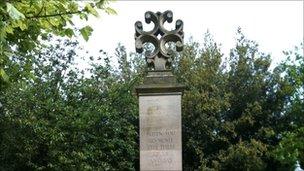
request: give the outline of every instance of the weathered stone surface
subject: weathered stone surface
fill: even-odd
[[[138,21],[135,24],[135,44],[136,52],[141,53],[143,52],[143,48],[145,43],[149,43],[153,44],[154,48],[154,52],[145,55],[149,70],[166,70],[171,68],[172,62],[172,52],[166,48],[166,44],[170,42],[175,42],[176,47],[176,51],[180,52],[183,48],[183,40],[184,36],[183,29],[183,24],[182,20],[177,20],[175,26],[175,30],[167,30],[164,26],[165,22],[171,23],[173,20],[173,15],[172,11],[168,10],[162,13],[160,12],[153,13],[155,12],[147,11],[145,14],[145,22],[148,24],[152,22],[154,24],[154,28],[149,31],[144,31],[142,22]]]
[[[136,91],[138,95],[142,94],[153,93],[165,93],[178,92],[182,92],[185,87],[182,85],[177,83],[176,79],[170,70],[164,70],[162,71],[149,71],[147,75],[144,79],[144,80],[143,84],[136,87]]]
[[[152,94],[146,94],[139,95],[139,102],[140,124],[140,170],[144,171],[151,170],[182,170],[182,163],[181,118],[181,93],[176,92],[174,93],[166,93],[154,95]]]
[[[171,72],[172,60],[173,53],[166,46],[167,43],[174,42],[176,47],[176,51],[180,52],[183,48],[183,40],[184,36],[183,29],[183,22],[177,19],[174,30],[168,30],[164,28],[165,22],[171,23],[173,20],[173,12],[168,10],[162,13],[147,11],[145,14],[145,20],[148,24],[152,22],[154,24],[154,28],[149,31],[144,31],[143,25],[139,20],[135,24],[135,44],[136,52],[142,53],[144,49],[143,48],[145,43],[151,43],[154,47],[154,52],[145,54],[148,70],[147,76],[144,79],[143,84],[136,87],[136,91],[139,98],[140,126],[140,170],[144,171],[161,170],[182,170],[181,115],[181,94],[185,86],[177,83],[176,79]]]

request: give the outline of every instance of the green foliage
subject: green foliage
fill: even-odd
[[[0,100],[3,106],[0,117],[1,128],[0,153],[0,170],[70,170],[134,170],[134,164],[138,154],[136,141],[137,137],[137,100],[131,90],[138,80],[134,78],[128,81],[124,80],[118,80],[119,74],[110,67],[108,57],[104,57],[104,64],[91,66],[90,78],[86,78],[73,64],[73,59],[77,56],[75,52],[77,44],[73,42],[59,41],[56,45],[52,45],[41,51],[35,60],[34,78],[11,87],[0,96]],[[123,51],[118,51],[123,54]]]
[[[16,9],[12,4],[7,2],[6,4],[7,8],[7,12],[10,17],[14,20],[24,19],[25,18],[24,14],[23,14]]]
[[[90,26],[85,26],[87,27],[82,27],[84,28],[80,29],[80,32],[83,37],[87,42],[89,38],[89,37],[91,34],[93,30]]]
[[[287,91],[291,92],[291,96],[289,96],[287,100],[286,111],[286,116],[289,120],[291,124],[291,130],[293,126],[295,128],[296,128],[304,126],[304,95],[303,97],[304,91],[304,60],[303,53],[304,47],[302,43],[300,47],[295,47],[294,51],[290,51],[284,52],[287,57],[287,60],[281,64],[280,69],[285,72],[284,73],[285,77],[284,75],[285,80],[287,80],[285,91]]]
[[[175,72],[180,82],[184,83],[187,87],[183,96],[183,156],[185,170],[194,170],[200,168],[204,170],[270,170],[284,168],[284,164],[273,158],[272,151],[280,140],[279,134],[289,129],[290,121],[297,122],[294,118],[287,117],[281,113],[286,112],[286,107],[290,103],[289,99],[298,88],[293,86],[288,83],[289,76],[283,77],[284,69],[279,70],[280,66],[272,72],[269,68],[271,62],[270,56],[258,51],[258,45],[254,42],[246,39],[239,29],[237,36],[238,36],[236,47],[231,50],[230,57],[224,61],[219,47],[212,39],[210,33],[206,33],[202,49],[197,43],[193,42],[187,45],[178,59]],[[303,111],[299,111],[299,116],[303,116]],[[289,122],[286,118],[290,118]],[[293,87],[292,90],[288,87]]]
[[[284,110],[285,122],[289,125],[285,126],[289,129],[282,133],[282,139],[276,147],[273,152],[274,157],[284,164],[291,168],[295,166],[296,161],[299,161],[302,167],[304,164],[304,127],[304,96],[303,98],[304,90],[304,70],[303,43],[300,48],[296,47],[294,51],[284,52],[288,59],[282,63],[278,68],[278,70],[282,70],[285,80],[287,80],[284,91],[288,91],[291,95],[287,99],[286,105]]]
[[[292,132],[287,132],[283,134],[283,138],[277,146],[273,153],[276,159],[277,159],[281,162],[291,168],[295,167],[296,161],[299,161],[301,166],[303,166],[304,162],[304,127],[301,127],[296,130]]]
[[[267,149],[265,145],[263,143],[255,141],[256,140],[252,140],[249,142],[240,142],[236,144],[231,146],[224,152],[219,154],[220,164],[220,170],[245,170],[243,169],[250,170],[265,170],[265,164],[261,157],[263,156]]]
[[[88,25],[80,29],[75,27],[72,20],[73,16],[79,16],[81,19],[88,20],[89,15],[99,16],[96,9],[101,9],[110,14],[115,14],[115,11],[108,6],[106,0],[93,1],[89,3],[73,0],[50,0],[46,1],[42,0],[21,0],[19,1],[0,1],[0,68],[1,72],[0,79],[2,80],[0,83],[0,91],[3,91],[7,83],[14,83],[14,81],[21,79],[26,76],[30,76],[30,72],[20,65],[19,61],[27,61],[28,67],[31,67],[32,61],[27,59],[27,55],[33,51],[40,44],[41,40],[45,38],[47,34],[51,33],[60,36],[66,36],[71,37],[75,35],[79,30],[84,39],[87,40],[91,34],[92,30]],[[9,68],[12,64],[15,68],[14,72]],[[19,71],[24,72],[17,78],[16,76]]]

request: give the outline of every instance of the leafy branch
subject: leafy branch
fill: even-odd
[[[80,14],[84,12],[88,12],[85,10],[81,10],[77,11],[72,11],[61,13],[50,14],[42,15],[29,16],[25,16],[26,19],[36,19],[43,18],[56,17],[66,15]]]

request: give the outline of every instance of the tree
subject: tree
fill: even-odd
[[[277,160],[279,160],[286,168],[286,170],[294,170],[296,164],[298,160],[303,168],[303,164],[304,158],[303,159],[304,149],[304,128],[303,126],[293,131],[284,132],[282,136],[283,136],[281,141],[280,142],[276,147],[273,152],[273,154]]]
[[[221,162],[221,164],[219,168],[222,170],[240,170],[240,171],[245,169],[248,170],[265,170],[265,162],[262,157],[264,153],[265,153],[267,149],[265,145],[263,143],[256,141],[254,139],[249,142],[243,142],[241,141],[238,143],[230,146],[227,150],[222,153],[220,153],[219,158]]]
[[[9,87],[0,98],[2,105],[0,119],[0,170],[39,170],[43,169],[60,170],[134,170],[138,153],[136,141],[138,137],[137,132],[137,101],[132,91],[133,86],[137,80],[118,80],[120,72],[113,69],[110,64],[106,54],[99,57],[104,59],[103,64],[94,64],[91,69],[89,79],[73,65],[73,60],[76,56],[77,43],[68,41],[57,41],[56,45],[50,45],[35,55],[33,79],[20,82],[14,86]],[[124,54],[124,50],[118,50],[119,54]],[[126,68],[121,68],[123,72]]]
[[[287,80],[285,91],[289,91],[291,95],[287,98],[283,115],[287,123],[286,127],[286,131],[281,134],[282,137],[280,142],[274,150],[273,154],[275,157],[277,159],[284,164],[289,168],[293,168],[298,160],[301,166],[304,167],[304,138],[304,100],[303,96],[304,92],[304,65],[303,48],[303,44],[301,44],[300,47],[296,47],[294,51],[288,51],[284,52],[287,57],[286,61],[280,64],[277,69],[283,71],[284,79]]]
[[[177,64],[178,68],[176,73],[180,82],[184,83],[187,87],[183,96],[183,140],[184,162],[185,170],[194,170],[199,168],[203,170],[261,170],[278,169],[282,166],[276,159],[272,157],[271,152],[280,140],[278,135],[287,129],[288,122],[282,114],[284,111],[287,98],[291,96],[292,91],[286,91],[287,81],[281,77],[283,70],[272,72],[269,68],[271,62],[270,56],[258,51],[258,45],[253,41],[247,40],[239,29],[236,47],[231,50],[230,57],[226,61],[222,61],[223,56],[217,44],[212,40],[212,36],[208,32],[205,36],[203,47],[201,49],[198,43],[192,43],[187,45],[178,60]]]
[[[9,82],[13,82],[22,78],[25,76],[30,76],[31,66],[33,57],[29,54],[40,44],[41,40],[45,39],[49,33],[61,36],[66,36],[71,37],[75,35],[74,31],[79,31],[85,40],[87,41],[93,30],[88,26],[81,28],[75,28],[72,19],[72,17],[76,15],[83,19],[87,20],[89,15],[99,16],[96,9],[101,9],[111,14],[115,14],[115,11],[107,6],[108,1],[104,0],[92,1],[88,3],[82,3],[78,1],[64,0],[51,0],[47,1],[39,0],[22,0],[18,1],[12,0],[0,1],[0,92],[4,89]]]
[[[183,129],[183,137],[184,165],[186,169],[192,170],[197,169],[203,160],[210,160],[214,153],[214,150],[218,150],[222,143],[221,137],[216,137],[216,132],[220,126],[220,117],[219,113],[227,107],[226,99],[230,96],[223,91],[224,82],[223,77],[220,73],[222,69],[220,66],[221,62],[222,54],[218,48],[217,44],[213,40],[209,32],[205,36],[205,42],[203,48],[199,50],[199,44],[194,42],[186,45],[179,59],[177,57],[178,63],[178,69],[176,72],[179,82],[183,83],[187,86],[182,99],[183,107],[182,105]]]

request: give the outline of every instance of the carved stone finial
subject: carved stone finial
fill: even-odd
[[[150,54],[145,54],[147,64],[150,69],[152,68],[155,70],[165,70],[170,69],[172,60],[171,58],[171,54],[166,47],[165,44],[169,42],[174,42],[176,46],[176,49],[179,53],[183,48],[183,40],[184,36],[183,29],[183,24],[182,20],[177,20],[175,26],[175,30],[168,31],[164,27],[165,22],[171,23],[173,19],[173,12],[168,10],[162,13],[160,12],[155,13],[148,10],[145,14],[145,22],[149,24],[152,21],[154,24],[154,28],[149,31],[143,31],[143,27],[142,22],[138,21],[135,24],[135,42],[136,52],[141,53],[143,52],[143,43],[152,43],[155,47],[154,51]],[[161,38],[158,38],[160,34]]]

